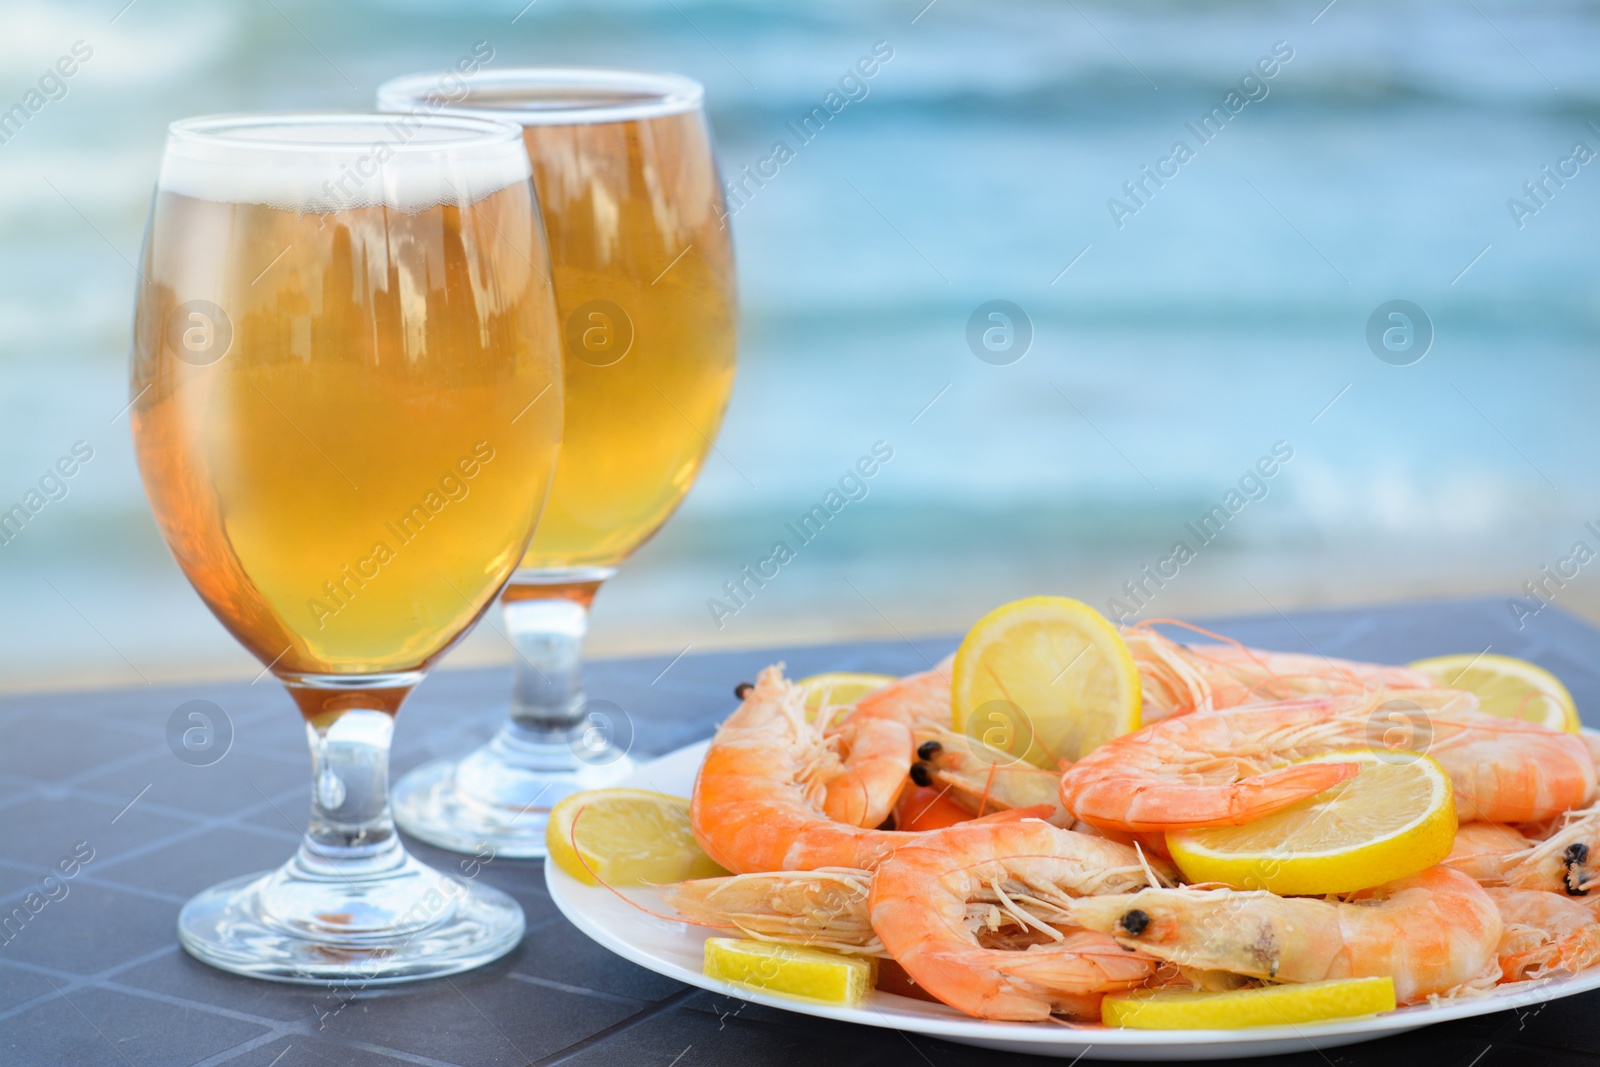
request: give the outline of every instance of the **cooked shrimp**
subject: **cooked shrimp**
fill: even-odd
[[[1147,854],[1170,859],[1164,833],[1131,834],[1099,828],[1074,818],[1061,806],[1059,788],[1061,773],[1034,767],[1011,754],[952,730],[920,727],[915,730],[918,761],[911,768],[912,781],[920,783],[924,778],[941,791],[940,795],[973,816],[1020,808],[1054,808],[1045,818],[1054,825],[1094,836],[1107,836],[1124,844],[1138,842]]]
[[[688,921],[699,925],[728,927],[756,940],[821,947],[850,954],[888,957],[872,928],[868,900],[873,871],[844,868],[827,868],[800,872],[779,871],[690,880],[655,887],[658,895]],[[1059,896],[1036,897],[1019,893],[1015,885],[1009,894],[985,885],[967,903],[967,924],[974,929],[985,928],[993,938],[1036,929],[1040,923],[1060,923],[1064,917]],[[1126,851],[1115,853],[1116,860],[1137,859],[1137,854]],[[1157,861],[1168,879],[1176,875],[1170,865]],[[1094,889],[1099,883],[1092,878],[1081,885]]]
[[[1104,935],[1059,927],[1076,894],[1118,892],[1150,884],[1151,872],[1134,849],[1032,820],[998,824],[968,823],[928,833],[900,848],[874,872],[870,901],[872,926],[886,949],[920,987],[945,1003],[983,1019],[1042,1020],[1054,1013],[1095,1013],[1102,993],[1134,987],[1153,975],[1156,963],[1147,957],[1125,951]],[[974,913],[973,902],[994,902]]]
[[[1513,827],[1487,822],[1462,823],[1458,828],[1451,852],[1441,863],[1466,874],[1485,886],[1505,885],[1506,872],[1511,863],[1509,858],[1537,844]]]
[[[1500,975],[1496,955],[1504,925],[1492,898],[1470,877],[1441,866],[1356,895],[1345,902],[1308,898],[1283,898],[1265,891],[1150,889],[1127,895],[1090,897],[1074,902],[1069,912],[1077,924],[1112,935],[1120,944],[1177,964],[1287,982],[1306,982],[1347,977],[1392,976],[1401,1004],[1489,984]]]
[[[1532,839],[1503,827],[1498,835],[1479,828],[1483,823],[1460,827],[1455,848],[1445,862],[1476,877],[1482,884],[1548,891],[1581,898],[1600,888],[1600,808],[1568,812],[1542,839]],[[1462,834],[1469,834],[1464,844]]]
[[[875,827],[886,820],[905,785],[913,751],[912,727],[934,715],[949,720],[950,678],[948,661],[930,671],[912,675],[862,698],[837,726],[825,732],[826,750],[836,756],[837,766],[829,765],[823,773],[823,809],[830,819],[862,827]]]
[[[825,948],[856,955],[887,956],[873,931],[867,904],[872,872],[847,868],[824,868],[812,871],[759,873],[685,881],[657,887],[658,894],[690,922],[734,928],[753,939]]]
[[[806,720],[802,693],[783,678],[780,665],[764,668],[737,710],[718,729],[696,778],[689,815],[696,839],[713,859],[734,873],[836,867],[871,868],[894,847],[919,835],[866,828],[830,818],[824,810],[828,784],[842,773],[841,759],[819,726]],[[998,812],[995,818],[1016,818],[1040,812]],[[907,734],[906,766],[911,756]]]
[[[944,789],[932,786],[913,786],[902,793],[893,815],[895,829],[903,831],[924,831],[943,828],[972,820],[973,814],[959,806],[948,798]]]
[[[945,790],[951,800],[973,814],[980,815],[999,810],[1046,805],[1059,810],[1059,771],[1042,769],[1020,760],[1013,754],[957,732],[944,725],[923,725],[914,730],[917,760],[910,768],[911,779],[919,785],[933,785]]]
[[[1462,820],[1518,823],[1550,818],[1583,803],[1596,789],[1596,767],[1583,740],[1536,724],[1482,715],[1472,694],[1436,688],[1373,694],[1365,697],[1322,697],[1175,717],[1106,743],[1070,767],[1062,776],[1061,796],[1064,807],[1077,818],[1107,830],[1140,831],[1243,824],[1289,806],[1353,776],[1358,766],[1346,763],[1295,763],[1300,759],[1343,749],[1385,747],[1424,752],[1440,761],[1452,779]]]
[[[1177,715],[1308,696],[1331,695],[1361,695],[1384,689],[1415,689],[1436,687],[1437,682],[1429,676],[1409,668],[1385,666],[1319,656],[1254,649],[1235,642],[1191,646],[1180,644],[1154,629],[1153,622],[1180,625],[1222,642],[1228,639],[1176,620],[1158,619],[1123,628],[1122,633],[1140,672],[1142,697],[1141,718],[1146,725]]]
[[[1573,974],[1600,963],[1600,919],[1593,908],[1562,895],[1542,890],[1499,887],[1485,890],[1498,909],[1505,927],[1497,951],[1503,981],[1510,982],[1542,978],[1558,974]]]
[[[1514,886],[1558,891],[1569,896],[1580,897],[1600,890],[1600,807],[1569,812],[1564,823],[1524,852],[1508,857],[1511,861],[1506,872],[1505,883]]]

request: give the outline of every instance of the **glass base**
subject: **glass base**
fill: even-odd
[[[190,899],[179,913],[178,934],[184,949],[205,963],[241,975],[290,983],[321,984],[337,982],[351,989],[408,982],[458,973],[489,963],[515,948],[526,927],[521,907],[505,893],[486,885],[441,874],[406,854],[394,840],[394,861],[351,877],[302,851],[281,869],[222,882]]]
[[[416,838],[445,849],[472,854],[489,845],[497,858],[543,858],[547,853],[545,837],[550,809],[564,798],[579,791],[611,786],[632,772],[633,761],[607,738],[587,729],[575,734],[535,735],[509,722],[493,740],[461,760],[435,760],[408,773],[391,791],[391,804],[397,825]]]

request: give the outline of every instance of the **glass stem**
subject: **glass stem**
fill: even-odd
[[[609,573],[586,572],[532,584],[514,579],[504,598],[503,609],[507,632],[516,649],[510,717],[512,730],[530,741],[547,742],[565,738],[582,722],[584,698],[582,679],[583,644],[587,633],[590,603],[601,582]]]
[[[288,686],[306,715],[313,776],[310,818],[296,861],[306,874],[349,881],[382,874],[403,865],[406,858],[389,808],[388,771],[395,712],[409,689],[405,679],[389,676],[385,679],[402,685],[346,687],[304,675]]]

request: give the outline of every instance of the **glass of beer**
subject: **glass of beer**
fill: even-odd
[[[436,761],[408,774],[395,789],[396,818],[406,831],[441,847],[469,852],[486,844],[506,856],[542,857],[548,812],[563,796],[610,783],[628,773],[632,723],[625,709],[603,699],[586,700],[579,672],[589,607],[601,583],[666,521],[691,487],[718,431],[734,381],[738,303],[730,234],[699,83],[679,76],[617,70],[527,68],[479,72],[466,79],[427,74],[397,78],[379,88],[379,107],[406,115],[449,113],[509,119],[521,125],[550,247],[566,384],[564,443],[544,517],[503,598],[505,633],[515,650],[509,718],[495,738],[465,758]]]
[[[171,126],[142,255],[131,370],[132,434],[144,485],[158,524],[185,575],[225,627],[282,681],[303,715],[312,754],[312,804],[301,847],[283,868],[222,883],[189,900],[179,915],[180,942],[198,958],[232,972],[285,981],[383,984],[448,974],[489,962],[519,943],[525,922],[516,902],[475,878],[488,852],[447,875],[421,864],[402,848],[387,802],[388,757],[395,713],[432,664],[492,603],[526,550],[554,473],[560,437],[562,380],[548,258],[518,126],[464,117],[308,113],[202,117]]]

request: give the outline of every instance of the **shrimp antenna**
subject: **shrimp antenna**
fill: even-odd
[[[1162,637],[1166,636],[1153,628],[1157,625],[1172,625],[1201,635],[1223,644],[1231,645],[1255,661],[1270,674],[1270,669],[1259,657],[1256,651],[1236,639],[1219,634],[1198,625],[1179,619],[1168,617],[1159,617],[1141,621],[1129,629],[1141,629]]]
[[[949,793],[952,787],[953,783],[947,783],[932,800],[919,811],[910,817],[907,821],[908,824],[914,822],[929,810]]]
[[[1292,679],[1297,675],[1275,673],[1257,651],[1232,638],[1216,633],[1205,628],[1176,618],[1161,617],[1141,621],[1129,629],[1139,629],[1163,637],[1154,627],[1158,624],[1173,625],[1234,647],[1258,665],[1268,677],[1277,681]],[[1360,680],[1341,664],[1335,667],[1348,683],[1357,691],[1365,689]],[[1198,657],[1206,658],[1204,653],[1191,648],[1190,653]],[[1308,674],[1300,677],[1314,677]],[[1330,659],[1330,666],[1334,665]]]
[[[998,764],[991,763],[986,777],[983,791],[980,797],[978,810],[976,814],[977,819],[983,817],[992,792],[995,778],[998,771]]]
[[[574,851],[584,868],[599,884],[625,903],[653,917],[671,922],[675,922],[715,929],[739,929],[735,924],[718,924],[686,918],[680,915],[667,915],[653,910],[627,897],[601,877],[588,862],[576,843],[576,827],[579,820],[587,809],[586,804],[574,815],[569,834],[569,839]]]
[[[1150,865],[1140,842],[1136,840],[1132,843],[1139,863],[1150,885],[1158,887],[1165,887],[1167,883],[1153,869]]]

